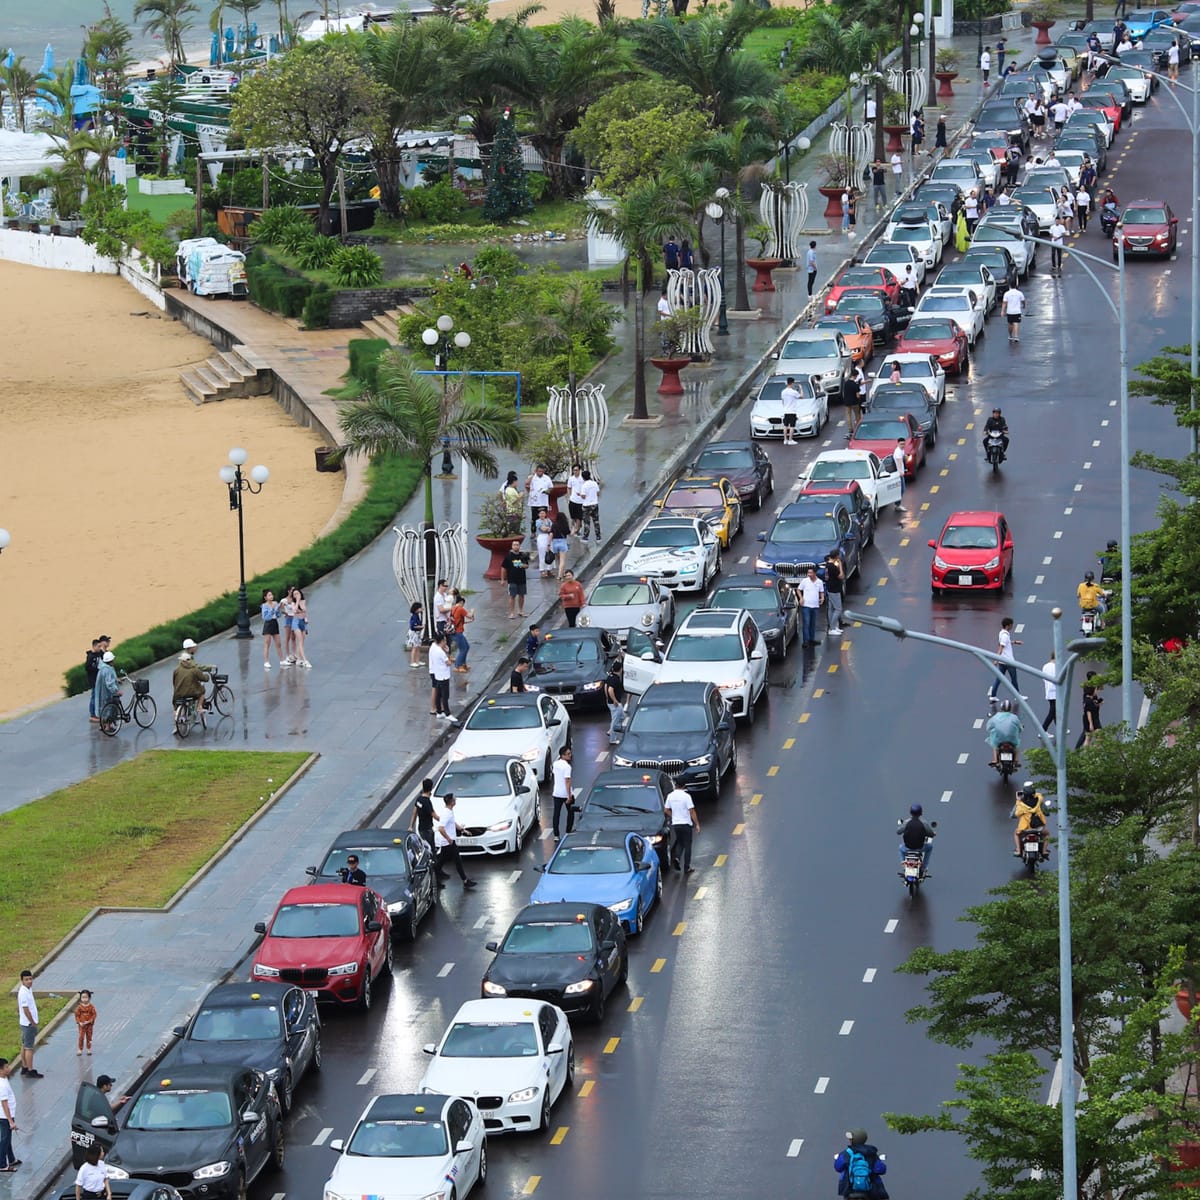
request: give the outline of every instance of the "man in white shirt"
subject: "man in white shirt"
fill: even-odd
[[[1065,124],[1069,115],[1068,106],[1065,100],[1060,97],[1051,107],[1051,116],[1055,126],[1056,132],[1060,132]]]
[[[670,854],[672,865],[688,874],[693,873],[692,860],[693,832],[699,832],[700,826],[691,795],[677,783],[665,799],[665,810],[670,820]]]
[[[29,970],[23,970],[20,976],[20,983],[17,994],[18,1015],[20,1031],[22,1068],[21,1075],[28,1078],[43,1078],[42,1073],[35,1070],[33,1066],[36,1040],[38,1031],[38,1010],[33,991],[33,973]]]
[[[1174,82],[1178,79],[1178,74],[1180,59],[1180,51],[1178,39],[1173,39],[1167,53],[1168,72],[1170,80]]]
[[[800,393],[796,387],[794,378],[789,376],[780,395],[780,399],[782,407],[783,445],[797,445],[795,430],[798,419],[798,410],[801,397]]]
[[[444,811],[441,821],[435,827],[434,834],[440,888],[441,884],[440,877],[448,865],[453,865],[465,889],[473,889],[477,883],[465,875],[458,845],[458,832],[454,810],[456,805],[456,799],[453,793],[447,793],[441,798]]]
[[[1002,305],[1008,325],[1009,335],[1009,340],[1013,342],[1019,341],[1019,328],[1025,308],[1025,296],[1017,287],[1013,286],[1007,289],[1002,299]]]
[[[898,197],[903,189],[903,159],[900,153],[897,152],[892,154],[889,160],[893,176],[895,193]]]
[[[905,267],[903,276],[900,281],[900,287],[902,302],[909,306],[915,306],[919,285],[913,264],[909,262]]]
[[[800,594],[802,625],[802,645],[807,647],[816,645],[816,618],[825,597],[824,585],[818,576],[815,567],[810,567],[805,577],[801,579],[796,589]]]
[[[556,841],[560,840],[559,825],[560,813],[566,808],[566,833],[572,832],[574,813],[574,794],[572,786],[572,749],[565,745],[552,766],[553,834]]]
[[[447,580],[439,578],[433,598],[434,631],[443,632],[447,626],[450,612],[454,605],[453,597],[449,593]]]
[[[581,493],[583,478],[580,464],[574,464],[567,482],[568,492],[568,512],[571,524],[571,534],[578,536],[583,515],[583,503]]]
[[[0,1058],[0,1171],[10,1171],[20,1164],[14,1155],[12,1145],[12,1132],[17,1130],[16,1115],[16,1097],[8,1077],[15,1064],[10,1064],[7,1059]]]
[[[988,85],[991,63],[990,47],[984,47],[980,56],[979,65],[982,76],[982,82],[985,88]]]
[[[449,693],[451,674],[451,665],[446,634],[436,634],[430,645],[428,662],[432,689],[432,709],[430,714],[453,725],[461,723],[450,713],[449,702]]]
[[[1043,723],[1043,730],[1048,731],[1050,726],[1057,723],[1057,682],[1053,680],[1044,680],[1044,695],[1048,705],[1048,710]],[[1045,674],[1057,674],[1056,654],[1052,651],[1049,660],[1043,665],[1042,670]]]
[[[531,522],[531,534],[536,536],[538,519],[540,510],[549,506],[549,497],[552,484],[552,480],[541,464],[537,464],[533,472],[527,479],[528,505]]]
[[[896,446],[891,456],[894,466],[894,470],[901,482],[901,499],[906,491],[906,471],[904,438],[898,438]],[[903,504],[897,504],[897,513],[905,511]]]
[[[1015,664],[1015,656],[1013,647],[1023,643],[1012,637],[1013,621],[1012,617],[1004,617],[998,636],[998,647],[996,664],[1004,675],[1008,677],[1014,687],[1020,688]],[[995,700],[1000,684],[1000,677],[996,676],[993,680],[988,695],[990,700]]]
[[[1062,253],[1067,233],[1066,227],[1056,215],[1053,223],[1050,227],[1048,235],[1051,242],[1051,276],[1061,276],[1062,258]]]
[[[583,473],[582,496],[582,528],[581,541],[585,543],[589,541],[589,529],[594,527],[595,540],[599,544],[601,537],[600,524],[598,512],[599,498],[599,483],[586,469]]]

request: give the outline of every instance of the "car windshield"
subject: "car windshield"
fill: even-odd
[[[900,242],[924,242],[932,240],[932,234],[926,224],[907,226],[896,226],[889,235],[889,240]]]
[[[985,223],[977,226],[972,239],[976,243],[987,242],[995,242],[1022,241],[1020,235],[996,224],[989,224]]]
[[[598,642],[590,639],[573,638],[564,640],[557,640],[551,635],[538,649],[534,658],[534,665],[567,664],[591,664],[600,661],[600,648]]]
[[[744,657],[740,637],[736,634],[727,634],[691,636],[683,632],[674,638],[668,650],[667,659],[674,662],[719,662],[740,660]]]
[[[1167,224],[1165,209],[1154,207],[1137,207],[1131,206],[1125,209],[1122,219],[1127,224]]]
[[[617,606],[651,604],[653,600],[649,586],[641,581],[629,583],[600,583],[594,588],[588,603],[595,606]]]
[[[996,528],[991,526],[966,525],[962,526],[948,525],[943,532],[940,543],[943,549],[992,549],[998,545],[998,536]]]
[[[359,933],[359,910],[357,904],[323,903],[285,905],[280,908],[270,929],[270,935],[274,938],[354,937]]]
[[[975,179],[975,173],[971,166],[942,164],[935,168],[931,176],[932,180],[948,180],[955,181]]]
[[[394,844],[386,846],[350,846],[336,847],[330,851],[319,872],[320,876],[336,876],[347,864],[347,858],[352,855],[358,858],[358,867],[370,878],[376,876],[405,876],[408,872],[408,857],[403,845]]]
[[[956,335],[957,326],[950,320],[913,320],[906,331],[904,336],[906,341],[926,339],[940,340],[953,339]]]
[[[920,311],[946,312],[963,310],[970,307],[969,302],[964,295],[928,295],[922,299]]]
[[[594,785],[587,798],[585,811],[595,808],[616,813],[632,812],[661,813],[663,809],[663,802],[658,786],[652,782],[646,784],[640,783],[602,784]]]
[[[927,392],[918,385],[896,385],[886,384],[877,389],[871,398],[870,406],[872,411],[882,408],[889,408],[911,412],[918,417],[930,408],[930,400]]]
[[[1053,204],[1055,199],[1045,188],[1034,187],[1030,188],[1022,188],[1015,190],[1012,194],[1014,198],[1020,202],[1029,206]]]
[[[477,708],[467,721],[465,728],[476,731],[500,731],[539,728],[541,723],[537,707],[531,704],[506,704],[500,701],[488,701]]]
[[[764,587],[729,587],[718,589],[712,596],[710,601],[713,607],[728,608],[739,608],[754,611],[776,612],[779,607],[777,589]]]
[[[198,1042],[219,1042],[273,1040],[281,1037],[283,1029],[280,1011],[276,1005],[247,1005],[238,1007],[228,1006],[203,1008],[198,1012],[189,1034],[190,1040]]]
[[[639,548],[670,548],[693,547],[699,545],[699,538],[694,529],[686,526],[650,526],[643,530],[636,539],[635,546]]]
[[[225,1092],[200,1088],[163,1092],[143,1092],[136,1100],[126,1123],[125,1129],[145,1131],[185,1131],[215,1129],[230,1125],[233,1119],[230,1098]]]
[[[782,392],[787,385],[787,377],[773,377],[763,384],[756,398],[755,404],[762,402],[779,403]],[[794,380],[794,386],[804,400],[810,400],[814,397],[808,378]],[[841,307],[849,307],[848,304]]]
[[[830,481],[869,480],[872,476],[868,461],[864,459],[854,459],[850,460],[817,460],[813,464],[808,478],[813,481]]]
[[[686,487],[682,488],[673,488],[662,504],[665,509],[718,508],[723,506],[724,501],[720,489],[713,487]]]
[[[934,373],[931,363],[927,360],[917,360],[899,362],[900,373],[902,379],[922,378],[930,378]],[[889,359],[880,369],[878,378],[886,380],[891,378],[893,363]]]
[[[827,339],[807,339],[785,343],[781,355],[781,359],[837,358],[840,351],[835,338],[831,337]]]
[[[636,708],[627,725],[627,731],[640,735],[678,733],[690,734],[707,732],[709,728],[706,707],[701,704],[643,704]]]
[[[784,543],[819,542],[836,542],[837,534],[836,523],[832,517],[823,515],[796,517],[784,517],[777,520],[771,530],[769,537],[769,541]],[[867,478],[866,474],[852,476],[856,478]],[[860,464],[836,464],[842,466]],[[819,477],[814,473],[813,479]]]
[[[535,1030],[531,1022],[456,1022],[447,1034],[439,1053],[444,1058],[511,1058],[536,1056],[539,1052]]]
[[[548,873],[562,875],[600,875],[627,874],[630,870],[628,852],[624,846],[598,846],[584,844],[576,846],[562,845],[550,862],[547,869]]]
[[[355,1130],[345,1151],[346,1155],[385,1158],[413,1158],[436,1157],[446,1154],[448,1149],[445,1131],[440,1118],[436,1122],[432,1120],[405,1119],[401,1120],[363,1120]]]
[[[867,261],[877,261],[883,263],[907,263],[912,262],[911,255],[906,248],[899,248],[891,247],[886,243],[882,243],[873,248],[867,257]]]
[[[449,766],[438,782],[437,794],[441,796],[451,793],[456,797],[485,797],[508,796],[512,791],[512,785],[504,768],[476,766],[468,759]]]
[[[501,953],[518,954],[589,954],[593,949],[593,940],[591,930],[586,920],[575,921],[518,923],[511,927],[501,946]]]
[[[859,313],[869,316],[881,314],[883,307],[883,301],[879,296],[851,295],[841,297],[838,302],[838,308],[844,312]]]
[[[741,447],[732,447],[730,448],[709,448],[702,453],[696,463],[697,472],[723,473],[726,469],[752,469],[756,463],[752,449]]]
[[[845,334],[854,335],[858,334],[859,328],[857,321],[851,317],[830,316],[821,318],[815,323],[815,327],[842,332]]]
[[[864,418],[857,426],[853,435],[856,440],[885,440],[893,442],[900,438],[907,438],[909,433],[907,425],[901,419],[874,419]]]

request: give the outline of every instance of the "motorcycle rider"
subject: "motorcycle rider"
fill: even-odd
[[[992,758],[990,766],[994,768],[998,766],[998,751],[1001,744],[1011,744],[1016,752],[1014,767],[1020,767],[1019,748],[1023,725],[1019,717],[1013,710],[1012,700],[1005,699],[1001,703],[997,712],[988,718],[986,726],[986,738],[992,749]]]
[[[922,855],[922,865],[921,874],[923,878],[927,876],[932,854],[932,839],[936,836],[936,832],[923,818],[923,806],[917,802],[910,807],[910,820],[901,827],[900,832],[901,842],[899,855],[902,863],[907,853],[918,852]]]
[[[1077,588],[1078,603],[1081,613],[1091,613],[1097,617],[1102,617],[1106,612],[1106,593],[1095,581],[1095,574],[1091,571],[1086,571],[1083,582]]]
[[[1014,855],[1018,857],[1022,855],[1022,834],[1031,828],[1037,829],[1041,849],[1040,856],[1043,861],[1049,858],[1046,848],[1046,816],[1043,806],[1044,798],[1042,794],[1035,791],[1033,781],[1026,781],[1021,789],[1017,791],[1014,813],[1018,823],[1014,836]]]
[[[887,1163],[876,1147],[869,1143],[867,1131],[859,1128],[847,1131],[847,1148],[835,1156],[834,1167],[839,1174],[838,1195],[844,1197],[869,1197],[873,1200],[888,1200],[889,1195],[882,1179],[887,1170]],[[868,1180],[865,1184],[861,1179],[864,1165],[861,1160],[865,1160],[865,1167]]]
[[[1007,422],[1003,415],[1000,407],[996,406],[992,409],[992,414],[985,423],[983,434],[983,443],[986,453],[987,438],[990,432],[999,432],[1002,436],[1002,460],[1006,458],[1009,445],[1009,432]]]
[[[1120,579],[1120,569],[1114,569],[1114,562],[1119,552],[1118,542],[1114,539],[1109,539],[1106,544],[1105,552],[1097,556],[1101,567],[1101,578],[1102,582],[1116,581]]]

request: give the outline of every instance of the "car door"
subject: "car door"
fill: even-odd
[[[846,583],[861,567],[861,550],[862,542],[854,521],[847,509],[839,506],[835,511],[834,518],[837,526],[839,550],[844,564],[843,579]]]
[[[517,803],[518,818],[523,830],[529,830],[534,823],[537,805],[537,788],[533,775],[523,763],[513,760],[508,765],[509,780]]]
[[[876,512],[887,504],[894,503],[899,504],[903,490],[903,479],[900,472],[893,471],[885,473],[883,465],[878,457],[872,454],[870,460],[876,487]]]
[[[757,445],[753,445],[752,449],[755,465],[756,475],[761,482],[760,487],[761,495],[765,497],[767,493],[773,489],[773,470],[771,460],[764,450]]]
[[[1002,564],[1006,572],[1011,571],[1014,557],[1014,549],[1012,533],[1005,518],[1001,516],[998,521],[998,534],[1002,558]]]
[[[750,695],[756,699],[761,697],[767,685],[767,652],[765,642],[753,618],[746,616],[743,620],[742,633],[743,645],[746,649],[747,668],[750,674],[751,686]],[[849,519],[843,508],[839,513],[848,523]]]
[[[364,889],[361,899],[361,909],[363,925],[363,933],[367,951],[368,967],[373,978],[381,968],[386,955],[385,939],[388,935],[382,927],[382,919],[380,915],[374,893]],[[371,929],[370,925],[377,925],[381,928]]]
[[[620,927],[619,921],[607,908],[603,908],[596,914],[595,934],[597,941],[597,965],[602,977],[601,984],[605,995],[612,991],[619,977],[621,968]]]
[[[731,536],[741,531],[743,522],[742,505],[736,489],[728,480],[722,479],[720,485],[726,504],[731,514],[729,526]]]
[[[446,1113],[446,1125],[450,1143],[451,1163],[446,1176],[461,1184],[461,1194],[465,1194],[478,1177],[483,1138],[478,1139],[479,1145],[471,1143],[471,1150],[460,1152],[458,1148],[462,1143],[470,1141],[469,1136],[471,1125],[471,1110],[464,1100],[456,1098],[449,1103]]]
[[[311,1064],[315,1041],[314,1024],[310,1017],[308,1005],[313,1000],[300,988],[289,988],[283,997],[282,1008],[288,1059],[293,1063],[293,1083]]]
[[[675,621],[675,606],[673,594],[670,589],[664,587],[651,579],[650,586],[659,608],[659,622],[658,637],[664,637],[673,628]],[[621,654],[624,656],[624,647]]]
[[[84,1082],[79,1085],[71,1124],[70,1141],[73,1167],[78,1168],[84,1164],[86,1151],[95,1143],[99,1143],[105,1156],[116,1140],[117,1126],[114,1112],[105,1094],[90,1082]]]
[[[544,1004],[539,1006],[537,1013],[538,1030],[542,1046],[546,1085],[552,1098],[556,1098],[562,1088],[565,1077],[566,1053],[550,1054],[551,1045],[562,1045],[558,1035],[558,1022],[554,1009]]]
[[[722,763],[728,764],[734,755],[734,722],[729,709],[719,691],[714,688],[709,697],[709,710],[717,751],[713,765],[719,769]]]
[[[541,695],[538,702],[552,758],[558,757],[559,751],[567,744],[570,728],[569,718],[565,708],[555,697],[548,695]]]
[[[875,513],[860,488],[855,493],[856,515],[859,527],[860,569],[861,567],[861,554],[873,540],[876,522]],[[935,427],[936,425],[936,410],[935,412]]]
[[[409,862],[410,884],[418,917],[431,910],[435,902],[436,890],[433,875],[433,863],[428,844],[417,834],[410,831],[405,837],[405,846]]]
[[[623,685],[626,691],[635,695],[641,695],[657,679],[662,663],[662,652],[659,648],[659,640],[653,635],[644,631],[630,628],[623,655]]]

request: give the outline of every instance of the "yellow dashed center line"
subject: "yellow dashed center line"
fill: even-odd
[[[876,597],[867,597],[865,604],[867,606],[873,606],[876,602]]]
[[[798,723],[801,724],[807,723],[810,718],[810,714],[806,712],[800,715],[798,719]]]
[[[849,640],[844,640],[840,645],[840,649],[843,651],[850,649],[852,646],[852,642]]]
[[[726,864],[728,856],[724,853],[718,855],[714,861],[714,867],[720,868]]]
[[[550,1145],[561,1145],[565,1139],[568,1132],[569,1128],[564,1126],[558,1128],[550,1140]]]
[[[679,922],[672,931],[672,936],[678,937],[682,935],[686,928],[686,922]]]
[[[941,477],[946,477],[949,473],[948,468],[944,468],[940,470],[939,475]]]
[[[756,793],[751,797],[750,803],[752,806],[756,806],[760,804],[762,799],[762,793]]]
[[[839,664],[831,664],[828,668],[827,673],[833,674],[837,672],[839,668]]]
[[[903,537],[898,544],[902,547],[906,547],[910,543],[910,539],[907,537]]]
[[[969,431],[974,428],[974,422],[969,422],[965,424],[965,429]],[[965,444],[965,439],[960,439],[958,444]]]
[[[920,510],[923,512],[928,510],[930,506],[928,502],[920,504]],[[936,485],[930,488],[931,492],[937,490]]]
[[[936,484],[930,486],[929,490],[930,494],[935,494],[939,492],[941,486]],[[928,504],[922,504],[922,511],[927,510],[929,506]]]
[[[787,738],[783,744],[783,749],[788,750],[792,749],[795,744],[795,738]]]
[[[772,765],[767,772],[767,777],[775,777],[778,773],[779,769],[778,765]]]
[[[877,586],[885,586],[888,582],[888,577],[880,577],[877,583]]]
[[[541,1181],[541,1176],[534,1175],[529,1177],[522,1191],[522,1195],[533,1195]]]
[[[619,1045],[621,1040],[620,1037],[615,1036],[608,1039],[603,1050],[603,1054],[611,1054],[615,1052]]]
[[[958,456],[956,452],[950,452],[947,456],[949,461],[956,461]]]
[[[889,560],[889,567],[894,567],[898,565],[899,561],[899,557],[894,557]]]
[[[961,446],[966,444],[966,439],[964,438],[957,439],[957,444]]]
[[[578,1091],[579,1098],[585,1098],[593,1091],[596,1081],[588,1079],[582,1083]]]
[[[702,886],[697,889],[694,899],[698,900],[703,899],[706,895],[708,890],[706,886]]]
[[[638,1011],[642,1005],[644,997],[640,996],[636,996],[632,998],[627,1010],[632,1013]]]
[[[737,823],[732,830],[732,836],[739,836],[744,833],[745,825],[744,823]]]
[[[824,694],[824,690],[821,688],[815,688],[813,694],[813,698],[817,699],[821,698]]]
[[[666,965],[667,960],[664,958],[657,958],[650,968],[650,973],[660,973]]]

